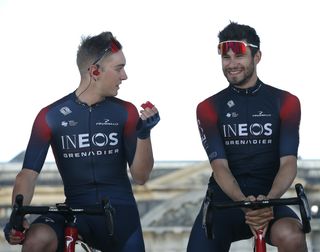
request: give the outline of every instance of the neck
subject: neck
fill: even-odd
[[[75,93],[79,101],[88,105],[89,106],[90,106],[104,100],[105,97],[103,97],[94,91],[94,88],[92,88],[93,83],[92,82],[93,80],[88,81],[90,82],[85,82],[81,81],[80,84]]]
[[[258,79],[257,75],[255,74],[253,75],[252,75],[250,79],[248,79],[244,82],[240,83],[236,85],[233,85],[237,88],[243,89],[247,89],[252,87],[255,86]]]

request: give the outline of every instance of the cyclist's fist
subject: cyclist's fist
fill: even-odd
[[[160,118],[159,113],[157,109],[152,103],[148,101],[140,106],[144,109],[140,111],[140,117],[136,127],[137,131],[137,137],[141,139],[145,139],[149,137],[151,129],[160,121]]]
[[[9,243],[13,245],[20,244],[22,244],[25,238],[25,233],[21,231],[16,230],[12,227],[11,223],[7,223],[3,229],[5,237],[8,242]],[[27,229],[29,228],[29,224],[25,219],[23,225],[25,229]]]
[[[256,237],[256,231],[262,230],[263,237],[265,234],[269,223],[273,218],[273,208],[271,207],[263,207],[265,208],[253,209],[248,209],[245,213],[246,224],[248,224],[249,225],[251,230],[255,237]],[[257,201],[259,201],[267,199],[265,195],[259,195],[256,199],[255,197],[251,195],[252,196],[248,196],[246,200],[253,201],[259,200]]]

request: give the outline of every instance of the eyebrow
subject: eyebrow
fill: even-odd
[[[123,63],[120,63],[122,64],[118,64],[113,67],[117,67],[115,68],[119,67],[123,67],[127,64]]]

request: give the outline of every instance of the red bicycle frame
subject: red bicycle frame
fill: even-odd
[[[114,210],[108,200],[103,200],[101,205],[97,205],[89,207],[83,208],[72,208],[67,205],[63,203],[59,203],[54,206],[23,206],[23,195],[17,195],[15,201],[10,218],[10,222],[13,228],[17,231],[21,232],[21,236],[24,229],[22,224],[25,214],[39,214],[54,213],[59,214],[64,216],[67,222],[64,232],[65,236],[65,241],[64,252],[74,252],[76,243],[79,241],[78,230],[76,224],[76,215],[82,214],[93,215],[105,215],[106,217],[108,232],[110,236],[113,236],[114,227],[113,220],[113,216]],[[88,252],[92,251],[84,242],[80,242],[83,248]]]
[[[206,207],[211,207],[216,209],[235,208],[239,207],[242,208],[246,208],[257,209],[265,207],[285,205],[299,205],[300,214],[303,226],[303,231],[308,234],[311,230],[310,222],[311,218],[311,213],[307,198],[304,192],[303,186],[300,184],[296,184],[295,186],[297,197],[292,198],[270,199],[258,201],[246,201],[224,202],[214,202],[210,201]],[[266,243],[264,238],[262,235],[262,229],[257,232],[257,238],[255,239],[255,243],[254,252],[266,252]],[[206,230],[211,236],[213,231],[209,230],[209,231]],[[206,227],[208,230],[208,225]],[[212,225],[210,228],[212,229]]]
[[[78,230],[75,223],[74,222],[72,223],[68,223],[68,224],[65,228],[64,232],[65,238],[65,243],[64,252],[74,252],[75,250],[76,241],[77,241],[79,237],[78,236]]]
[[[264,237],[263,236],[263,231],[261,230],[260,230],[256,231],[257,238],[256,236],[255,240],[255,247],[254,247],[256,252],[266,252],[266,242]]]

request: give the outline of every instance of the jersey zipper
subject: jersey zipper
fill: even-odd
[[[249,111],[249,107],[250,107],[249,103],[250,99],[249,100],[250,96],[248,93],[248,88],[246,91],[246,121],[248,124],[248,125],[250,124]],[[247,144],[247,151],[250,152],[250,144]],[[249,138],[247,139],[251,140],[251,136],[249,133]]]
[[[94,155],[92,154],[90,158],[91,165],[91,169],[92,173],[93,183],[96,184],[96,177],[95,170]],[[91,128],[92,120],[92,110],[93,110],[92,106],[89,106],[89,115],[88,126],[89,136],[91,139],[92,135],[92,126]],[[90,152],[93,153],[93,148],[91,143],[90,146]]]

